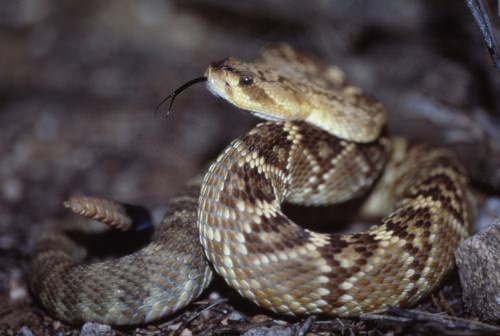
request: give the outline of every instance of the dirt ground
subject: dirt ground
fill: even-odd
[[[415,0],[365,1],[271,1],[244,2],[215,0],[173,1],[96,1],[23,0],[1,2],[0,9],[0,335],[61,335],[190,334],[315,335],[449,334],[473,335],[499,332],[496,326],[483,324],[468,313],[462,302],[458,276],[453,273],[440,290],[412,310],[393,309],[385,315],[371,315],[355,319],[292,319],[270,314],[241,298],[218,279],[195,304],[175,316],[151,325],[117,329],[102,325],[68,326],[49,317],[32,298],[27,287],[26,274],[33,245],[40,233],[72,218],[60,204],[72,194],[91,194],[145,205],[153,209],[157,223],[168,200],[188,178],[196,174],[232,140],[251,128],[257,120],[209,94],[203,85],[194,86],[179,96],[169,119],[164,117],[165,109],[155,115],[154,110],[159,101],[185,81],[201,75],[208,63],[232,55],[250,61],[267,42],[285,41],[343,67],[351,81],[385,103],[389,112],[389,129],[393,133],[448,147],[455,151],[467,169],[478,200],[481,217],[477,222],[476,231],[492,223],[500,211],[500,77],[493,68],[477,27],[463,1],[419,1]],[[493,13],[494,31],[500,36],[500,19]]]

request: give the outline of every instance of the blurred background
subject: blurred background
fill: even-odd
[[[65,214],[60,203],[72,194],[92,194],[146,205],[159,210],[188,178],[196,174],[230,142],[259,121],[207,93],[203,85],[194,86],[179,96],[169,118],[165,119],[165,108],[154,114],[155,106],[178,85],[202,74],[208,63],[231,55],[251,61],[266,42],[284,41],[317,55],[345,69],[349,79],[386,104],[391,132],[449,147],[457,153],[467,167],[479,197],[497,212],[494,195],[500,192],[500,77],[493,67],[479,31],[463,1],[435,1],[403,0],[373,1],[278,0],[244,1],[203,0],[181,1],[152,0],[144,1],[122,0],[96,1],[21,0],[0,2],[0,303],[0,324],[7,330],[16,330],[30,319],[42,318],[43,313],[35,308],[26,289],[25,269],[35,238]],[[500,33],[497,8],[492,0],[490,12],[497,37]]]

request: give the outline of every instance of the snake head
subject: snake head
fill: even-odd
[[[303,119],[303,110],[301,104],[302,99],[301,94],[298,90],[294,89],[292,85],[287,85],[287,79],[272,69],[260,64],[243,62],[233,57],[229,57],[220,61],[212,62],[209,66],[205,73],[207,80],[207,87],[213,94],[226,100],[232,104],[242,109],[246,110],[263,119],[276,121],[280,120]]]
[[[359,142],[370,142],[375,140],[379,135],[385,123],[385,109],[381,103],[364,94],[360,88],[347,84],[344,79],[332,80],[328,70],[320,67],[312,69],[314,61],[305,62],[303,57],[294,62],[291,55],[286,59],[279,59],[280,55],[266,53],[266,58],[249,63],[244,62],[232,57],[211,63],[205,73],[208,88],[213,94],[226,100],[232,104],[253,114],[263,119],[275,121],[284,120],[303,120],[328,132],[343,139]]]

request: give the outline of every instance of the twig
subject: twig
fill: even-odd
[[[352,334],[359,334],[367,330],[363,322],[354,322],[353,320],[337,318],[333,320],[319,321],[315,322],[312,329],[315,332],[323,332],[325,331],[337,334],[341,334],[343,335],[347,333]]]
[[[413,310],[394,307],[388,307],[386,314],[365,314],[360,318],[364,321],[401,324],[405,326],[410,326],[415,325],[421,328],[432,329],[455,334],[459,333],[464,335],[483,334],[496,334],[500,333],[500,328],[495,326],[468,319],[447,316],[440,314],[434,314],[417,310]]]
[[[482,0],[466,0],[466,3],[470,11],[482,33],[483,39],[487,47],[494,65],[497,70],[500,70],[500,53],[497,46],[495,38],[488,15],[485,8],[484,4]]]
[[[172,336],[179,336],[186,327],[195,319],[200,316],[203,312],[207,311],[220,304],[228,301],[228,299],[219,299],[197,311],[189,315],[179,326],[171,335]]]
[[[439,305],[436,306],[447,312],[447,314],[454,317],[457,315],[453,308],[452,308],[450,303],[443,293],[441,290],[437,295]],[[431,297],[434,299],[435,297],[436,296]]]
[[[251,322],[247,323],[240,323],[221,326],[218,326],[214,329],[210,331],[212,335],[221,335],[232,334],[236,333],[241,334],[249,330],[259,328],[271,327],[274,321],[270,320],[269,321],[254,323]]]
[[[266,332],[271,332],[270,328],[278,328],[275,330],[286,330],[290,335],[299,336],[304,336],[313,326],[316,320],[316,316],[310,316],[303,321],[294,324],[286,325],[278,324],[277,322],[272,320],[261,322],[251,323],[253,322],[246,323],[242,323],[219,326],[209,332],[212,335],[240,334],[242,334],[251,330],[256,331],[265,328],[266,331],[262,333],[266,335]]]
[[[316,316],[312,315],[313,316],[310,316],[301,323],[298,327],[295,333],[295,336],[304,336],[311,328],[316,319]]]

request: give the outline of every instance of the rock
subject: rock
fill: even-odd
[[[89,322],[83,325],[80,331],[80,336],[115,336],[115,332],[112,330],[111,326],[97,323]]]
[[[235,311],[233,312],[232,312],[227,316],[227,320],[231,322],[239,322],[244,320],[244,318],[239,312]]]
[[[500,218],[496,223],[486,230],[475,235],[462,242],[455,253],[461,284],[463,291],[463,299],[466,306],[470,312],[482,320],[491,321],[500,321],[500,263],[498,258],[500,255]]]

